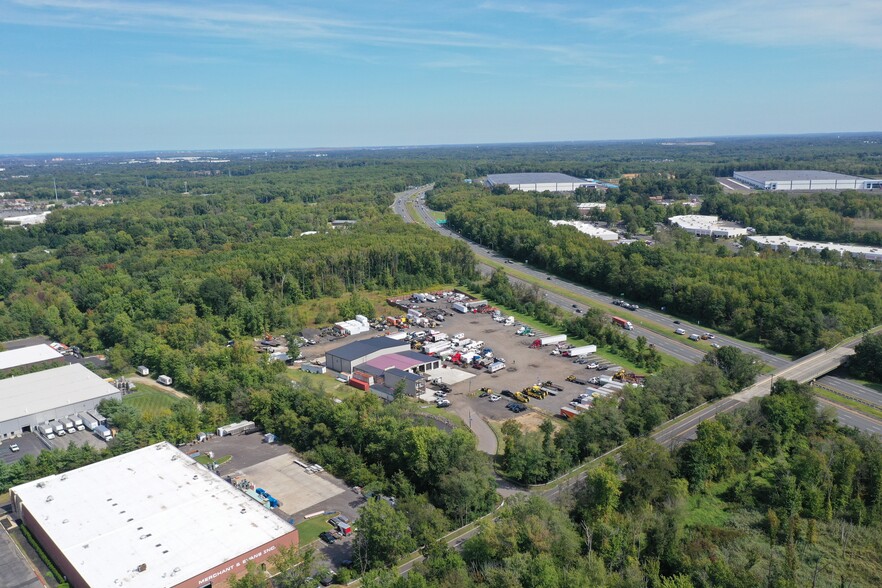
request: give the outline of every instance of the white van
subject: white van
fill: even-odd
[[[685,329],[681,328],[679,328],[675,330],[675,334],[680,335],[685,335],[686,333]]]
[[[700,340],[700,336],[697,334],[692,333],[689,337],[690,340],[694,341],[698,341]]]

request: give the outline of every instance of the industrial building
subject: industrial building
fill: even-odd
[[[26,368],[44,364],[63,363],[64,359],[62,354],[46,344],[40,344],[31,346],[0,352],[0,373],[7,373],[13,370]]]
[[[544,192],[573,192],[580,187],[596,189],[600,184],[592,180],[586,180],[559,173],[509,173],[507,174],[492,174],[488,175],[485,182],[488,187],[506,185],[513,190]]]
[[[376,337],[347,344],[327,352],[325,356],[325,364],[328,369],[338,372],[351,372],[354,367],[381,356],[401,352],[410,351],[410,344],[404,340],[398,340],[386,337]]]
[[[551,220],[551,224],[555,226],[566,225],[573,226],[580,232],[605,241],[617,241],[619,237],[618,233],[597,226],[587,222],[579,221]]]
[[[580,216],[587,216],[596,210],[605,211],[607,206],[605,202],[585,202],[577,204],[577,208]]]
[[[762,171],[736,171],[733,176],[735,180],[752,188],[762,190],[801,191],[818,190],[859,190],[882,189],[882,181],[830,172],[817,170],[764,170]]]
[[[248,562],[262,566],[283,547],[298,545],[298,532],[293,526],[168,443],[163,442],[61,474],[51,476],[11,488],[10,495],[14,511],[74,588],[93,588],[113,586],[136,588],[201,588],[226,586],[231,574],[242,575]]]
[[[752,236],[747,239],[760,246],[770,248],[776,251],[780,249],[785,248],[793,252],[805,249],[818,253],[827,250],[842,256],[848,254],[854,257],[860,257],[872,261],[882,261],[882,248],[856,245],[802,241],[783,236]]]
[[[19,435],[23,432],[36,430],[37,424],[55,421],[74,414],[95,409],[101,400],[110,398],[121,399],[121,391],[81,364],[71,364],[26,375],[0,380],[0,438]]]
[[[694,235],[715,237],[730,238],[748,235],[754,231],[749,227],[746,228],[733,222],[725,221],[721,221],[718,216],[712,215],[680,215],[671,217],[667,220],[672,226],[676,226]]]

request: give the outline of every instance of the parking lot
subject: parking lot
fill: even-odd
[[[586,386],[566,381],[567,376],[572,374],[587,379],[594,376],[612,376],[620,367],[596,354],[584,356],[585,363],[574,363],[574,359],[550,354],[554,346],[531,349],[530,344],[543,333],[534,333],[525,337],[516,335],[519,325],[507,326],[493,320],[490,314],[461,314],[453,311],[437,329],[449,334],[464,333],[465,337],[484,342],[484,346],[492,349],[495,356],[506,359],[506,369],[490,374],[484,369],[463,368],[451,364],[433,371],[432,375],[441,374],[442,380],[450,384],[453,391],[446,397],[454,404],[465,404],[479,415],[494,421],[503,421],[513,418],[529,423],[531,428],[539,421],[528,416],[531,411],[547,416],[559,415],[560,409],[586,390]],[[528,411],[519,415],[505,408],[513,399],[504,397],[501,401],[491,402],[488,397],[479,398],[480,388],[489,387],[497,396],[503,390],[519,391],[528,386],[544,383],[549,381],[564,389],[555,395],[550,395],[543,399],[530,398],[530,402],[526,404]],[[473,377],[463,380],[456,378],[443,378],[444,370],[450,370],[451,375],[457,370],[464,371]],[[591,362],[599,364],[606,370],[586,369]]]
[[[34,433],[26,432],[19,437],[4,439],[0,443],[0,458],[4,462],[10,464],[16,462],[26,455],[38,456],[42,450],[47,448],[43,441]],[[11,447],[14,444],[19,447],[19,451],[13,452]]]
[[[326,473],[306,474],[301,466],[295,464],[294,459],[305,461],[293,454],[291,446],[275,443],[265,443],[260,433],[219,437],[213,436],[204,442],[189,444],[181,448],[186,452],[197,450],[203,453],[212,452],[216,460],[229,455],[231,459],[219,467],[218,474],[223,478],[240,472],[257,487],[263,488],[283,503],[277,511],[286,520],[293,519],[295,524],[301,522],[305,516],[319,511],[340,512],[352,519],[356,518],[358,508],[364,501],[363,497],[346,486],[344,482]]]

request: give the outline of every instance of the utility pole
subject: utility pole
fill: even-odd
[[[55,196],[55,200],[57,204],[58,198],[58,193],[56,181],[54,177],[53,178],[53,184]]]

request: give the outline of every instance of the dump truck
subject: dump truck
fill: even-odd
[[[597,345],[585,345],[563,350],[562,355],[566,357],[579,357],[593,353],[597,351]]]
[[[626,330],[633,330],[633,326],[631,322],[619,317],[614,316],[612,319],[612,323]]]

